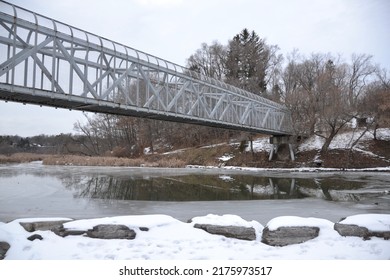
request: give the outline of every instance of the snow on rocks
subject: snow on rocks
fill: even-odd
[[[368,214],[361,214],[348,217],[343,219],[334,225],[334,229],[342,236],[357,236],[366,239],[373,237],[380,237],[386,240],[390,240],[390,215]]]
[[[333,228],[333,223],[329,221],[323,219],[311,218],[304,218],[293,216],[283,216],[276,218],[272,219],[266,226],[263,231],[262,236],[262,242],[274,246],[284,246],[294,244],[298,244],[315,238],[319,236],[320,231],[328,231]]]
[[[65,222],[69,222],[71,220],[69,219],[62,219],[58,220],[48,219],[43,219],[45,220],[33,221],[27,221],[29,220],[24,221],[20,221],[20,225],[27,231],[29,232],[33,232],[39,230],[52,230],[58,228],[60,228]]]
[[[257,240],[257,234],[263,229],[262,225],[255,221],[250,222],[246,221],[240,217],[235,215],[222,215],[222,216],[210,214],[203,217],[196,217],[190,220],[191,223],[193,223],[195,228],[201,229],[211,234],[221,235],[227,237],[239,239],[244,240]]]
[[[63,230],[85,232],[80,236],[70,235],[62,237],[47,229],[36,229],[33,233],[37,237],[26,239],[32,235],[20,223],[26,223],[26,219],[20,219],[5,223],[0,223],[0,258],[11,259],[128,259],[136,260],[159,259],[290,259],[390,259],[390,242],[384,237],[373,236],[369,241],[353,236],[342,237],[334,228],[334,223],[323,219],[288,216],[277,217],[268,222],[265,228],[256,221],[247,221],[236,215],[209,215],[201,217],[195,217],[186,223],[165,215],[139,215],[68,221],[62,224]],[[390,214],[366,214],[348,217],[339,223],[345,225],[353,224],[366,227],[369,231],[388,232],[390,227]],[[283,236],[276,236],[282,239],[297,237],[301,238],[309,228],[312,236],[301,243],[295,241],[288,244],[275,244],[271,246],[260,241],[267,230],[276,232],[282,228],[289,230],[283,232]],[[244,240],[232,236],[227,237],[225,233],[237,228],[244,230],[255,231],[256,239]],[[200,228],[195,227],[196,224],[211,225],[215,227],[226,227],[224,233],[211,234]],[[88,236],[87,231],[96,231],[102,224],[109,231],[110,239],[105,239],[99,236]],[[131,233],[132,239],[122,239],[114,234],[123,232]],[[31,223],[42,222],[39,218],[27,220]]]

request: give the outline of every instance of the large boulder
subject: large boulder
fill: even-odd
[[[299,226],[282,226],[274,230],[271,230],[267,227],[264,228],[262,235],[262,242],[269,245],[274,246],[283,246],[302,243],[312,239],[318,237],[320,231],[319,227]]]
[[[335,223],[334,228],[341,236],[353,236],[360,237],[366,240],[372,237],[376,237],[383,238],[386,240],[390,240],[390,215],[382,214],[360,214],[341,219],[338,223]]]
[[[352,236],[361,237],[364,239],[368,239],[369,237],[369,231],[367,228],[360,226],[356,225],[344,224],[339,223],[335,223],[334,228],[341,236]]]
[[[136,232],[133,230],[124,225],[103,224],[92,227],[92,230],[88,230],[86,234],[87,234],[87,236],[92,238],[109,239],[134,239],[136,236]]]
[[[29,232],[33,232],[39,230],[54,230],[58,229],[62,227],[64,223],[71,221],[72,220],[53,220],[51,221],[44,221],[24,222],[19,222],[19,223],[25,230]]]
[[[9,243],[5,242],[0,242],[0,260],[3,260],[5,258],[6,254],[10,247]]]
[[[204,230],[209,233],[211,234],[222,235],[226,237],[239,239],[253,241],[251,240],[256,240],[256,232],[254,228],[253,227],[233,226],[214,225],[210,224],[194,224],[194,227],[197,228]]]

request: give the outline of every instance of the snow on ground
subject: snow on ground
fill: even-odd
[[[137,235],[134,240],[125,240],[115,239],[111,240],[95,239],[83,236],[69,236],[62,238],[49,231],[39,231],[33,232],[41,235],[44,239],[31,241],[26,239],[34,233],[27,232],[18,224],[26,219],[15,220],[9,223],[0,223],[0,241],[7,241],[11,246],[6,256],[5,260],[22,260],[39,259],[50,260],[83,259],[96,260],[100,259],[133,260],[197,260],[202,259],[217,260],[240,259],[244,260],[267,259],[275,260],[280,259],[347,259],[351,260],[366,259],[379,259],[386,260],[390,259],[390,241],[374,237],[365,241],[357,237],[343,237],[333,230],[333,223],[323,219],[294,217],[294,216],[275,218],[268,223],[268,227],[273,228],[283,225],[304,225],[317,226],[321,229],[318,237],[304,243],[282,247],[273,247],[260,242],[263,226],[255,221],[245,221],[241,217],[233,215],[210,215],[193,218],[192,223],[185,223],[166,215],[141,215],[139,216],[120,216],[116,217],[70,221],[64,224],[64,228],[87,230],[98,224],[123,224],[135,230]],[[222,225],[236,225],[255,228],[257,232],[257,241],[246,241],[210,234],[202,230],[193,227],[194,223],[206,223]],[[344,222],[351,222],[380,230],[384,229],[389,230],[390,224],[390,215],[382,214],[366,214],[348,217]],[[148,227],[149,231],[141,231],[139,227]],[[43,219],[35,218],[27,221],[38,221]]]
[[[358,130],[354,132],[354,131],[345,132],[337,134],[330,144],[329,149],[350,149],[351,145],[361,134],[363,130]],[[320,150],[325,140],[318,136],[313,136],[305,140],[299,147],[298,150],[301,151]],[[390,128],[383,128],[377,130],[377,139],[389,141],[390,139]],[[362,144],[366,141],[374,139],[372,132],[366,132],[364,136],[360,139],[358,144],[356,148],[362,148]]]
[[[261,152],[265,151],[269,152],[271,150],[271,146],[272,146],[269,141],[269,137],[261,137],[263,138],[259,138],[253,141],[253,148],[254,152]],[[249,145],[247,148],[246,146],[246,151],[249,152],[251,148]]]
[[[337,134],[331,143],[329,149],[349,149],[351,145],[361,134],[363,130],[358,130],[354,131],[350,131]],[[318,136],[312,136],[299,145],[298,151],[320,150],[325,140]],[[270,151],[271,145],[269,142],[269,137],[263,137],[257,139],[253,141],[253,148],[255,152]],[[382,140],[390,141],[390,128],[383,128],[377,130],[377,139]],[[369,140],[373,140],[373,134],[370,132],[366,132],[364,136],[359,140],[359,144],[365,144],[363,143]],[[246,149],[246,151],[250,151],[249,145]],[[356,148],[363,148],[358,144]]]
[[[225,162],[233,158],[234,156],[230,154],[226,154],[218,158],[219,160]]]

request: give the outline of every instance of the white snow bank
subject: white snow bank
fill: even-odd
[[[360,214],[358,215],[350,216],[340,222],[342,224],[348,224],[361,226],[366,228],[371,231],[375,231],[379,232],[386,231],[390,231],[390,215],[374,214]]]
[[[282,216],[273,219],[267,223],[267,227],[271,230],[275,230],[280,227],[284,227],[303,226],[312,227],[329,228],[329,227],[333,228],[334,224],[334,223],[324,219],[314,218],[305,218],[294,216]]]
[[[252,227],[256,229],[256,231],[262,231],[264,227],[259,223],[256,221],[247,221],[241,218],[240,216],[228,214],[224,215],[220,215],[208,214],[210,215],[200,217],[196,217],[192,219],[192,223],[195,224],[209,224],[223,226],[233,226],[248,227]]]
[[[275,230],[281,227],[292,227],[296,226],[317,227],[320,229],[319,236],[323,236],[328,237],[333,236],[337,236],[338,233],[334,230],[334,223],[329,221],[325,219],[314,218],[310,217],[311,218],[305,218],[294,216],[282,216],[273,219],[267,223],[267,227],[271,230]]]
[[[367,241],[357,237],[341,237],[333,228],[333,224],[327,220],[312,218],[304,218],[291,216],[275,218],[268,223],[269,228],[275,228],[283,225],[306,226],[320,226],[320,233],[318,237],[304,243],[280,247],[273,247],[260,242],[260,240],[248,241],[210,234],[202,230],[193,227],[194,223],[204,222],[223,225],[255,226],[261,235],[262,227],[257,221],[246,221],[236,215],[209,215],[202,217],[194,217],[192,223],[185,223],[165,215],[140,215],[138,216],[125,216],[73,221],[65,223],[65,228],[80,229],[89,229],[98,224],[105,224],[110,223],[127,225],[136,231],[137,237],[133,240],[110,239],[112,240],[95,239],[83,236],[74,236],[60,237],[50,231],[37,231],[33,233],[25,231],[19,222],[26,219],[17,220],[7,223],[0,223],[0,242],[8,242],[11,246],[5,257],[6,260],[28,260],[32,259],[55,260],[75,260],[79,259],[96,260],[202,260],[219,260],[310,259],[348,259],[352,260],[361,259],[379,259],[386,260],[390,259],[390,242],[380,238],[374,237]],[[348,217],[344,222],[352,221],[358,225],[367,226],[370,222],[369,228],[377,228],[377,223],[383,223],[386,229],[390,226],[390,215],[382,214],[374,215],[360,215]],[[40,234],[43,239],[31,241],[26,239],[33,234]],[[141,231],[138,227],[148,227],[149,231]],[[37,218],[28,221],[42,221]]]
[[[72,219],[63,217],[44,217],[42,218],[38,217],[36,218],[24,218],[18,219],[18,222],[34,222],[38,221],[42,222],[57,221],[65,221],[67,220],[72,221]]]
[[[150,228],[159,227],[165,226],[171,224],[178,223],[179,221],[170,216],[164,215],[148,215],[144,216],[123,216],[111,217],[92,219],[79,220],[68,222],[64,224],[64,228],[71,230],[86,230],[91,229],[95,226],[101,224],[113,224],[117,225],[119,224],[127,226],[130,228],[135,227],[146,227]]]

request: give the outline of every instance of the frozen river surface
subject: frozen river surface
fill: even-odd
[[[209,214],[236,214],[247,220],[255,220],[263,224],[276,217],[283,216],[294,216],[323,218],[337,223],[340,218],[357,214],[372,213],[383,213],[390,214],[390,173],[349,172],[315,173],[268,171],[247,171],[216,169],[170,169],[148,168],[105,167],[44,166],[39,161],[26,164],[0,165],[0,221],[6,222],[17,218],[44,217],[94,218],[111,216],[130,215],[165,214],[184,221],[196,216],[203,216]]]

